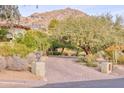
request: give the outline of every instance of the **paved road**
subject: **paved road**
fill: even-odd
[[[27,88],[41,86],[46,85],[46,82],[45,82],[41,80],[36,80],[38,81],[34,80],[0,80],[0,88]]]
[[[40,86],[40,87],[45,88],[124,88],[124,78],[119,78],[121,79],[115,79],[101,80],[96,80],[88,81],[84,81],[70,82],[62,83],[48,84],[44,86]]]

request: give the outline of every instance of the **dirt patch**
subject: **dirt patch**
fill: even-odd
[[[0,74],[0,80],[39,80],[43,78],[39,77],[38,77],[31,73],[32,72],[26,71],[13,71],[3,70],[5,71],[1,71]]]

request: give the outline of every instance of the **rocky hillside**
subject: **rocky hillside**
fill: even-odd
[[[70,16],[86,16],[88,15],[78,10],[69,8],[67,8],[65,9],[56,10],[52,11],[43,13],[35,13],[31,15],[28,17],[22,17],[21,20],[21,24],[32,27],[33,28],[47,28],[48,24],[49,24],[50,20],[55,19],[61,20]]]

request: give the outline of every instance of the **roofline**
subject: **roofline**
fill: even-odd
[[[14,29],[15,28],[18,28],[28,30],[32,29],[30,27],[17,24],[13,24]],[[6,23],[2,24],[0,22],[0,27],[7,28],[11,28],[12,25],[10,24],[6,24],[8,23],[4,24]]]

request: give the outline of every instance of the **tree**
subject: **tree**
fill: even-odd
[[[9,22],[10,28],[11,29],[12,29],[15,23],[19,23],[20,15],[20,13],[18,9],[18,6],[14,5],[0,5],[0,20],[1,20],[7,23],[8,24]],[[10,31],[9,29],[10,33],[12,33],[11,30]]]
[[[59,23],[61,24],[59,24],[55,33],[55,36],[53,37],[58,37],[58,39],[63,39],[59,42],[66,41],[71,42],[69,43],[78,49],[76,50],[83,49],[86,54],[87,55],[91,53],[95,53],[106,48],[107,47],[113,44],[114,42],[114,37],[112,35],[113,31],[112,24],[113,26],[112,22],[113,23],[108,15],[106,16],[102,16],[94,17],[96,16],[82,17],[71,17],[64,20]],[[65,37],[67,38],[62,38]]]
[[[123,19],[121,16],[117,15],[116,16],[116,20],[115,18],[114,27],[113,25],[114,29],[119,30],[121,30],[122,29]]]
[[[6,38],[8,31],[9,30],[1,28],[0,31],[0,41],[4,41],[7,40],[7,36]]]
[[[48,29],[51,33],[51,31],[55,31],[59,23],[60,22],[56,19],[52,19],[49,24],[48,27]]]
[[[50,46],[48,39],[48,37],[45,33],[38,31],[31,31],[33,30],[29,31],[23,36],[18,38],[16,38],[16,42],[19,43],[26,45],[27,47],[33,50],[37,50],[41,51],[46,52],[47,50]]]
[[[51,48],[54,52],[57,48],[62,48],[61,54],[63,54],[64,49],[67,48],[73,48],[73,45],[72,47],[70,41],[68,41],[68,36],[66,35],[63,36],[58,33],[57,35],[56,31],[59,24],[59,21],[55,19],[52,20],[51,20],[49,25],[48,28],[50,32],[48,32],[52,35],[49,37],[53,39],[49,40],[51,41]],[[61,34],[62,34],[62,33],[61,32]],[[59,35],[58,36],[58,34],[59,34]]]
[[[0,5],[0,17],[1,19],[5,19],[11,21],[17,19],[19,19],[20,15],[18,8],[18,6],[12,5]]]

